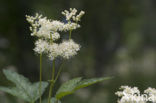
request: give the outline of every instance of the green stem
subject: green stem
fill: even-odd
[[[57,74],[55,78],[55,81],[53,82],[56,82],[61,73],[63,65],[63,63],[62,63]]]
[[[42,84],[41,86],[42,78],[42,52],[40,55],[40,80],[39,89],[40,99],[40,103],[42,102],[41,92]]]
[[[52,102],[50,101],[52,94],[54,85],[55,81],[54,83],[55,75],[55,60],[53,60],[53,64],[52,73],[52,77],[49,91],[48,103]]]
[[[71,38],[72,28],[69,32],[69,41]]]

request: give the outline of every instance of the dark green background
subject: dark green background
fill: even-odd
[[[37,12],[42,14],[47,17],[51,19],[57,19],[62,20],[64,19],[61,13],[64,9],[68,9],[71,7],[77,8],[79,10],[84,10],[86,13],[81,22],[82,27],[72,33],[72,36],[75,41],[81,44],[81,50],[78,55],[71,59],[65,62],[65,63],[62,75],[59,80],[59,82],[56,86],[56,90],[58,88],[60,83],[74,77],[81,76],[86,78],[106,76],[114,76],[114,79],[103,82],[93,86],[89,88],[82,89],[74,94],[63,99],[63,103],[116,103],[117,99],[114,93],[118,90],[118,88],[122,85],[138,86],[142,91],[148,87],[156,87],[156,17],[156,0],[0,0],[0,70],[7,68],[13,69],[17,71],[27,77],[32,81],[38,81],[39,71],[39,57],[33,52],[34,44],[34,38],[30,36],[29,25],[25,19],[25,14],[33,15]],[[17,100],[13,97],[7,94],[0,92],[0,103],[24,103],[20,100]],[[44,80],[48,80],[50,77],[49,75],[51,71],[51,62],[44,56]],[[4,85],[9,84],[0,72],[0,85]],[[60,62],[58,59],[57,64],[57,68]],[[64,34],[64,36],[68,34]],[[46,92],[44,96],[45,98]]]

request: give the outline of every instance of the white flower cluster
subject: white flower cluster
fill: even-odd
[[[68,40],[70,41],[62,41],[64,42],[60,44],[59,47],[61,50],[61,55],[63,58],[67,58],[68,59],[73,56],[77,54],[77,51],[81,50],[80,49],[80,45],[76,44],[73,40]]]
[[[130,88],[132,87],[126,86],[121,86],[121,88],[119,88],[123,91],[119,91],[115,93],[115,94],[119,96],[120,98],[118,101],[118,103],[156,103],[156,89],[152,88],[149,88],[145,90],[143,94],[142,95],[137,87]]]
[[[155,102],[156,103],[156,89],[154,88],[150,88],[150,87],[144,91],[148,96],[149,99],[153,101],[151,102]]]
[[[56,40],[60,39],[60,32],[65,31],[71,31],[80,27],[80,26],[78,23],[79,20],[80,22],[81,17],[85,14],[84,11],[82,11],[78,14],[76,16],[77,11],[74,7],[74,9],[70,8],[70,11],[64,10],[62,13],[65,17],[67,21],[67,23],[62,22],[57,20],[51,20],[46,18],[41,15],[37,14],[33,17],[34,16],[26,16],[27,21],[31,24],[30,30],[32,31],[31,36],[35,36],[39,38],[38,39],[35,43],[35,46],[34,51],[39,54],[45,53],[46,54],[47,54],[50,59],[54,59],[59,56],[64,58],[67,59],[68,59],[77,54],[77,53],[80,49],[80,45],[76,43],[71,39],[67,40],[65,40],[61,43],[59,43],[59,44],[54,41],[58,41]]]
[[[71,19],[76,22],[80,21],[82,16],[86,13],[83,11],[82,11],[77,15],[76,16],[77,11],[74,7],[74,9],[70,8],[70,11],[64,10],[62,13],[66,18],[67,21],[71,21]]]
[[[49,46],[48,42],[45,41],[41,39],[37,40],[35,43],[36,47],[34,49],[35,52],[40,54],[46,52]]]

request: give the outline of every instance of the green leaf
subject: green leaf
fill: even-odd
[[[111,79],[111,77],[101,77],[103,78],[98,78],[88,79],[80,80],[83,78],[76,78],[66,82],[60,87],[55,96],[57,99],[60,99],[65,96],[73,93],[77,90],[81,88],[82,88],[92,85],[96,83],[101,82],[105,80]]]
[[[28,79],[23,76],[18,74],[15,72],[8,70],[3,70],[3,72],[8,80],[9,80],[15,84],[15,87],[0,87],[0,90],[8,93],[12,95],[20,98],[28,102],[33,102],[37,100],[40,96],[39,91],[39,82],[35,83],[32,84]],[[48,85],[48,83],[46,82],[41,82],[41,86],[42,86],[41,90],[41,94],[44,94],[42,93],[46,90],[45,89]]]
[[[40,82],[35,82],[37,83],[33,83],[30,87],[30,95],[33,99],[35,101],[40,97],[39,88],[39,86]],[[46,82],[41,82],[41,88],[42,86],[41,91],[41,96],[43,94],[45,90],[48,85],[48,83]]]
[[[51,103],[61,103],[61,101],[56,99],[57,98],[53,97],[51,99]],[[41,102],[43,103],[48,103],[48,99],[46,99]]]
[[[21,98],[26,101],[30,102],[32,100],[29,100],[29,98],[26,94],[21,91],[18,91],[18,89],[14,87],[0,87],[0,91],[2,91],[10,94],[17,97]]]
[[[65,96],[73,93],[74,92],[77,85],[80,81],[82,79],[80,76],[79,78],[75,78],[66,82],[63,84],[62,85],[57,92],[55,96],[58,100],[59,99]]]
[[[89,86],[99,82],[101,82],[105,80],[111,79],[113,77],[102,77],[100,78],[95,78],[89,79],[85,79],[79,82],[76,87],[75,90]]]

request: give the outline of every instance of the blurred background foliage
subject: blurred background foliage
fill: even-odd
[[[86,13],[82,20],[81,25],[82,25],[81,29],[74,31],[72,36],[75,40],[75,41],[80,43],[82,47],[78,55],[68,61],[65,61],[64,68],[63,72],[56,87],[56,90],[60,83],[77,76],[82,76],[86,78],[94,77],[109,76],[114,76],[115,78],[93,86],[89,88],[82,89],[78,91],[73,95],[67,97],[63,99],[63,103],[116,103],[117,98],[114,94],[118,89],[122,85],[138,86],[142,90],[147,88],[148,86],[156,88],[156,44],[156,0],[0,0],[0,71],[5,68],[13,69],[17,71],[27,77],[32,81],[38,81],[39,73],[39,56],[33,53],[34,42],[34,38],[30,36],[29,25],[25,19],[25,14],[33,15],[37,12],[42,14],[47,17],[51,19],[58,19],[62,20],[64,19],[61,13],[62,10],[72,8],[76,8],[79,10],[84,10]],[[23,103],[22,100],[19,100],[7,94],[0,92],[0,103]],[[44,77],[43,75],[44,80],[48,80],[50,78],[48,75],[51,71],[51,66],[47,66],[52,63],[44,56]],[[0,85],[9,85],[1,71],[0,73]],[[58,59],[57,63],[59,66],[60,62]]]

